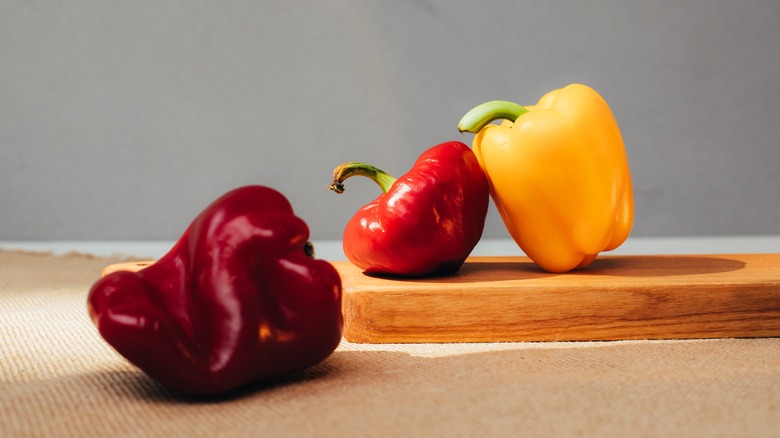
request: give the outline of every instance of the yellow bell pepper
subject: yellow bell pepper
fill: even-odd
[[[488,180],[492,197],[508,231],[525,254],[544,270],[560,273],[590,264],[600,252],[617,248],[628,236],[632,226],[634,211],[632,185],[626,153],[618,124],[604,99],[591,88],[579,83],[545,94],[536,105],[524,107],[511,102],[493,101],[477,106],[466,114],[458,125],[459,131],[477,133],[473,141],[473,149]],[[506,119],[499,125],[489,123],[499,119]]]

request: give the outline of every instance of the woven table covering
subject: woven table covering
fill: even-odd
[[[780,436],[780,338],[647,341],[468,344],[355,344],[344,341],[326,361],[282,380],[249,387],[225,397],[200,399],[169,392],[118,355],[100,336],[87,315],[86,294],[104,266],[120,260],[72,254],[62,256],[0,250],[0,437],[101,436],[658,436]]]

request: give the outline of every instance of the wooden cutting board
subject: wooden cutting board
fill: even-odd
[[[469,258],[457,275],[422,279],[384,278],[367,275],[347,261],[334,263],[343,278],[344,294],[345,339],[359,343],[494,342],[515,341],[561,341],[780,336],[780,254],[742,254],[738,255],[602,256],[587,268],[564,274],[545,273],[524,257]]]

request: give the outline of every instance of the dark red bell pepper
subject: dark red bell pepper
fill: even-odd
[[[341,282],[337,271],[328,262],[314,259],[307,224],[295,215],[289,202],[281,193],[264,186],[247,186],[232,190],[215,201],[197,216],[173,248],[156,263],[137,272],[114,272],[96,282],[89,292],[88,311],[103,338],[128,360],[168,388],[191,394],[216,394],[251,383],[289,374],[320,362],[332,353],[341,340],[343,324],[341,309]]]
[[[462,142],[452,141],[432,147],[420,156],[410,171],[397,179],[371,165],[354,162],[346,163],[334,169],[332,184],[328,187],[340,194],[344,191],[343,183],[347,178],[357,175],[369,177],[380,185],[384,193],[360,209],[347,224],[343,236],[343,251],[351,262],[368,273],[419,276],[430,274],[450,274],[458,271],[481,237],[489,202],[489,190],[487,181],[472,150]]]

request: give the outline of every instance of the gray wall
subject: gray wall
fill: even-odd
[[[440,142],[456,138],[470,144],[472,136],[457,134],[456,125],[463,113],[478,103],[496,98],[532,104],[545,92],[573,82],[589,83],[608,100],[622,129],[632,169],[636,200],[635,236],[780,234],[780,81],[780,1],[379,1],[64,1],[0,0],[0,240],[41,239],[175,239],[200,210],[222,193],[239,185],[260,183],[282,190],[311,228],[315,239],[337,239],[353,211],[380,193],[370,180],[350,180],[342,197],[325,190],[332,168],[343,161],[364,160],[395,174],[404,173],[421,151]],[[490,213],[485,237],[508,237],[494,208]]]

